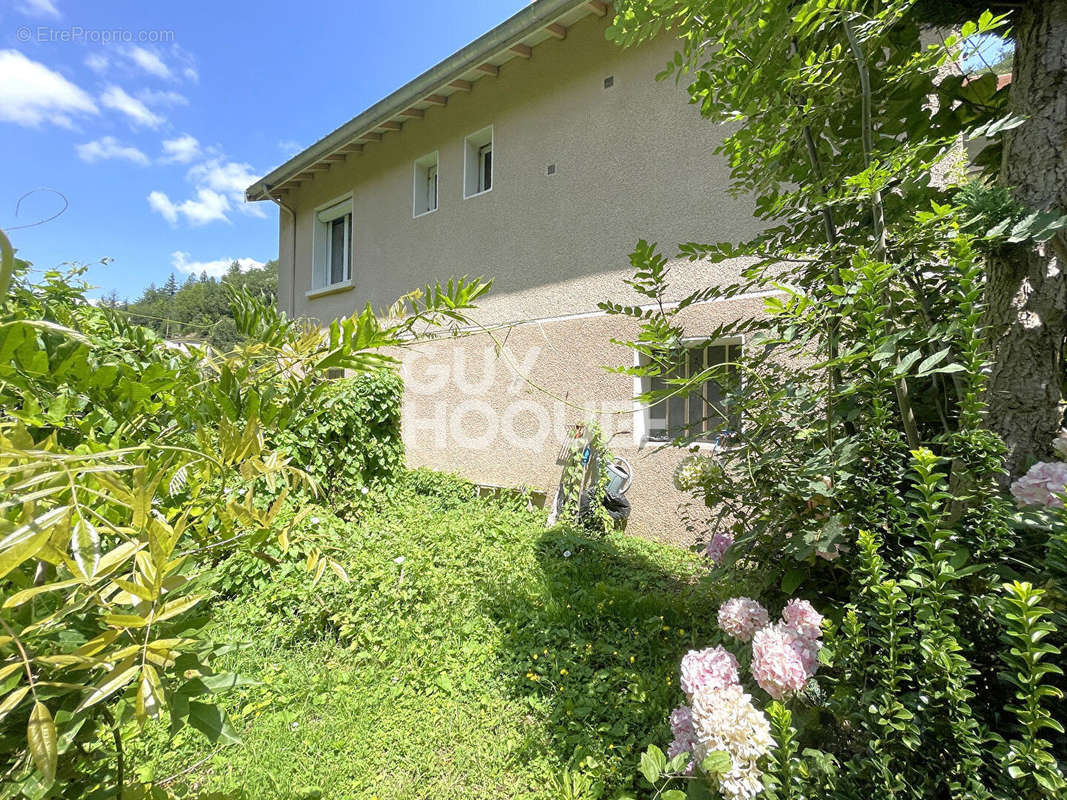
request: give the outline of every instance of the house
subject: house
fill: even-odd
[[[683,453],[660,446],[677,426],[706,416],[696,402],[673,399],[648,409],[635,401],[643,380],[606,371],[603,367],[632,365],[636,354],[611,340],[633,338],[634,326],[597,310],[601,299],[637,304],[642,299],[622,282],[632,272],[627,258],[639,238],[660,242],[670,255],[678,242],[742,241],[758,231],[750,201],[728,194],[728,167],[714,151],[724,133],[690,106],[683,86],[654,80],[676,48],[668,35],[635,49],[622,49],[604,38],[612,9],[598,0],[539,0],[307,148],[247,189],[248,200],[278,202],[280,213],[279,304],[288,313],[325,322],[370,304],[382,309],[413,288],[454,276],[491,276],[495,287],[474,315],[480,327],[464,336],[421,346],[404,354],[404,431],[409,463],[458,472],[486,486],[524,486],[554,493],[561,471],[556,457],[576,421],[599,418],[614,452],[633,464],[631,532],[680,543],[693,539],[675,510],[689,498],[673,488],[672,474]],[[761,295],[689,307],[685,313],[689,329],[698,332],[761,311]],[[670,282],[680,298],[694,287],[737,280],[739,264],[675,263]],[[729,358],[744,342],[691,341],[693,366]]]

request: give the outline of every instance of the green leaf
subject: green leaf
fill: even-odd
[[[686,800],[686,794],[684,791],[677,789],[672,789],[664,792],[660,795],[661,800]]]
[[[105,699],[121,689],[133,679],[140,669],[138,665],[129,666],[131,659],[117,665],[111,672],[107,673],[75,710],[75,714]]]
[[[730,770],[732,765],[732,761],[728,753],[716,750],[709,752],[700,765],[703,772],[710,775],[724,774]]]
[[[784,594],[789,595],[793,594],[803,581],[807,574],[805,570],[798,568],[791,568],[783,574],[781,581],[781,589]]]
[[[639,769],[641,773],[649,783],[654,785],[661,775],[666,765],[666,757],[660,748],[655,745],[650,745],[646,751],[642,753],[640,758]]]
[[[58,758],[57,739],[54,721],[47,707],[38,700],[30,714],[27,731],[27,740],[31,756],[38,770],[43,777],[46,784],[51,785],[55,779]]]
[[[30,690],[29,685],[23,685],[16,689],[5,697],[0,704],[0,721],[17,706]]]
[[[189,704],[188,720],[190,725],[205,735],[212,744],[221,743],[226,744],[240,744],[241,740],[233,729],[225,712],[217,705],[192,700]]]

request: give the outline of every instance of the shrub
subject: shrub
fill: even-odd
[[[404,468],[404,448],[401,433],[401,405],[403,382],[397,371],[389,367],[351,377],[331,381],[322,392],[319,404],[306,415],[298,415],[288,427],[273,436],[278,450],[287,455],[317,482],[320,490],[340,510],[354,507],[362,490],[367,487],[387,485],[397,480]]]
[[[405,320],[386,326],[369,311],[332,323],[327,332],[290,319],[247,294],[232,295],[232,310],[243,340],[232,353],[174,347],[120,313],[86,304],[78,277],[49,271],[40,285],[27,282],[27,263],[15,261],[7,237],[0,231],[0,549],[0,771],[4,776],[0,797],[119,796],[130,776],[124,769],[124,740],[166,713],[173,730],[195,728],[214,742],[234,741],[233,730],[214,696],[242,681],[212,668],[217,649],[204,631],[211,617],[211,568],[221,553],[258,548],[272,537],[283,550],[299,517],[283,514],[290,490],[304,491],[308,476],[268,446],[299,412],[319,406],[330,387],[321,380],[324,369],[343,368],[362,373],[391,362],[379,351],[412,342],[410,325],[455,323],[488,284],[463,280],[408,298]],[[304,563],[317,577],[338,566],[324,553]],[[275,496],[263,503],[262,485]]]

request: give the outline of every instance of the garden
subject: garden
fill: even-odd
[[[615,370],[663,379],[644,401],[696,395],[710,379],[722,387],[730,446],[711,449],[682,434],[671,446],[692,450],[674,476],[702,530],[692,551],[627,537],[570,496],[556,526],[519,491],[485,498],[460,477],[406,468],[400,430],[401,385],[392,355],[415,342],[458,334],[492,283],[468,278],[425,286],[379,314],[369,308],[319,329],[236,287],[228,291],[237,342],[228,348],[169,342],[118,310],[85,303],[80,269],[37,276],[0,236],[0,798],[542,798],[546,800],[1052,799],[1067,795],[1063,649],[1067,627],[1067,439],[1063,409],[1067,202],[1040,194],[1020,173],[1038,155],[1053,174],[1064,155],[1040,151],[1056,135],[1028,93],[1042,24],[1032,4],[1013,17],[1020,90],[951,69],[971,39],[1008,32],[1009,18],[986,12],[932,43],[922,25],[959,7],[911,2],[671,3],[619,0],[608,35],[626,47],[668,30],[680,49],[661,77],[682,81],[706,118],[732,126],[720,149],[738,191],[753,196],[766,229],[750,242],[680,243],[669,259],[657,243],[637,242],[629,286],[641,304],[601,303],[603,312],[638,321],[640,365]],[[761,315],[726,323],[709,338],[745,337],[740,360],[688,375],[684,308],[757,291],[766,298]],[[671,263],[746,259],[743,281],[670,299]]]

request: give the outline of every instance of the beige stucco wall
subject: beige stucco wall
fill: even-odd
[[[674,52],[669,36],[638,49],[624,51],[604,39],[605,20],[589,17],[570,28],[564,41],[549,40],[535,48],[531,60],[516,59],[502,66],[498,77],[478,80],[470,93],[452,94],[446,107],[434,108],[297,189],[286,202],[296,210],[296,270],[293,284],[290,255],[294,227],[282,214],[279,299],[283,308],[324,322],[370,303],[381,309],[412,288],[456,275],[487,275],[495,280],[493,291],[473,316],[481,323],[510,325],[487,334],[417,346],[403,355],[406,389],[404,424],[409,463],[456,471],[482,483],[554,491],[561,473],[555,459],[569,426],[593,415],[612,436],[611,449],[630,460],[636,471],[630,532],[681,544],[692,541],[675,510],[687,498],[672,487],[672,472],[683,454],[635,442],[634,380],[602,368],[633,364],[633,353],[610,340],[634,338],[634,324],[595,312],[597,301],[641,302],[621,281],[633,274],[627,258],[639,238],[660,242],[667,256],[683,241],[743,241],[757,231],[750,200],[728,194],[728,166],[714,152],[724,130],[702,120],[680,87],[653,79]],[[353,200],[354,248],[352,290],[311,299],[305,295],[310,288],[314,209],[351,192]],[[494,127],[493,190],[475,198],[463,199],[463,138],[491,123]],[[432,214],[412,219],[413,160],[435,150],[439,152],[439,209]],[[698,337],[723,323],[759,311],[762,302],[755,298],[693,307],[684,315],[689,332]],[[678,298],[695,287],[736,282],[740,264],[711,265],[681,261],[671,274],[672,291]],[[556,164],[556,175],[546,176],[546,165]]]
[[[489,275],[495,280],[493,295],[484,302],[479,321],[504,321],[587,311],[603,298],[632,299],[620,280],[630,274],[628,256],[638,238],[660,242],[669,256],[680,241],[740,241],[756,231],[749,200],[729,196],[727,165],[714,152],[722,130],[702,120],[680,87],[653,79],[675,50],[669,36],[637,49],[624,50],[604,39],[605,20],[590,16],[571,27],[564,41],[550,40],[535,48],[531,59],[507,62],[497,77],[478,80],[470,93],[452,94],[446,107],[428,109],[424,119],[412,121],[296,190],[287,202],[297,210],[295,312],[325,321],[369,302],[381,308],[416,286],[455,275]],[[353,290],[309,300],[314,209],[351,191],[354,209]],[[495,127],[493,190],[470,200],[462,197],[464,137],[490,124]],[[439,209],[432,214],[412,219],[413,160],[435,150],[439,152]],[[733,281],[737,267],[684,264],[672,282],[679,295],[690,286]],[[283,214],[279,294],[284,308],[290,303],[290,221]],[[614,87],[604,89],[604,77],[614,76]],[[545,175],[550,162],[558,166],[555,176]]]
[[[458,472],[482,484],[528,488],[554,493],[562,471],[556,460],[561,445],[576,422],[598,420],[613,452],[631,461],[636,479],[627,496],[634,508],[627,530],[653,539],[690,544],[694,536],[685,530],[676,509],[690,498],[673,487],[673,471],[685,452],[640,440],[634,378],[608,371],[605,367],[633,365],[633,351],[610,339],[634,340],[638,332],[635,322],[618,317],[595,315],[522,324],[475,335],[416,345],[401,355],[406,390],[403,417],[409,464]],[[762,312],[761,297],[691,306],[678,318],[694,336],[714,330],[719,325]]]

